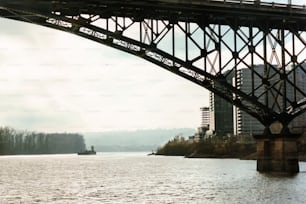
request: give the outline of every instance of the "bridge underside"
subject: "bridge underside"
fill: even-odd
[[[277,135],[284,139],[289,135],[288,124],[295,118],[305,112],[306,108],[305,92],[306,66],[306,10],[302,6],[262,3],[258,4],[254,1],[240,1],[230,0],[231,3],[217,0],[205,1],[189,1],[185,0],[175,1],[164,0],[152,1],[109,1],[105,0],[81,1],[52,1],[44,0],[20,2],[16,0],[0,2],[0,16],[7,18],[23,21],[66,31],[97,42],[140,57],[195,83],[213,92],[259,120],[266,128],[264,136],[270,139]],[[275,125],[280,128],[276,134],[271,131]]]

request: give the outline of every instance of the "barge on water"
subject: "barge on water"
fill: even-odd
[[[91,150],[87,150],[76,153],[79,155],[96,155],[96,151],[94,150],[94,146],[91,146]]]

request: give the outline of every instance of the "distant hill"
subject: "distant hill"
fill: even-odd
[[[195,133],[196,130],[191,128],[183,128],[179,129],[157,129],[147,130],[125,131],[120,131],[98,132],[88,132],[83,133],[86,145],[88,146],[94,145],[96,150],[99,151],[149,151],[153,150],[155,151],[158,147],[162,146],[171,139],[173,139],[175,135],[181,134],[187,138]]]

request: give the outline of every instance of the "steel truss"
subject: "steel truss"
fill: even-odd
[[[248,18],[244,15],[233,16],[232,14],[221,18],[220,13],[214,12],[202,15],[195,9],[186,11],[189,17],[184,19],[184,10],[180,9],[163,10],[159,7],[152,11],[145,4],[141,7],[111,4],[101,4],[97,2],[93,4],[81,3],[69,4],[69,1],[52,1],[51,7],[33,8],[19,6],[0,6],[0,16],[7,18],[33,23],[72,33],[97,42],[140,57],[195,83],[213,92],[256,118],[267,127],[277,120],[286,126],[295,118],[306,111],[306,93],[303,76],[306,75],[306,33],[296,21],[288,24],[288,18],[279,16],[270,21],[264,20],[269,18],[269,14],[261,14],[262,17]],[[248,89],[242,88],[247,83],[242,79],[249,78]],[[169,14],[152,15],[163,11]],[[242,76],[243,70],[247,70],[248,75]],[[271,21],[277,22],[274,27]],[[299,15],[304,12],[299,11]]]

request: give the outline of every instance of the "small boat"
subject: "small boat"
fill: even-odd
[[[147,156],[156,155],[156,154],[152,149],[152,153],[147,154]]]
[[[91,146],[91,150],[87,150],[79,152],[78,151],[78,155],[96,155],[96,151],[94,150],[94,146]]]

